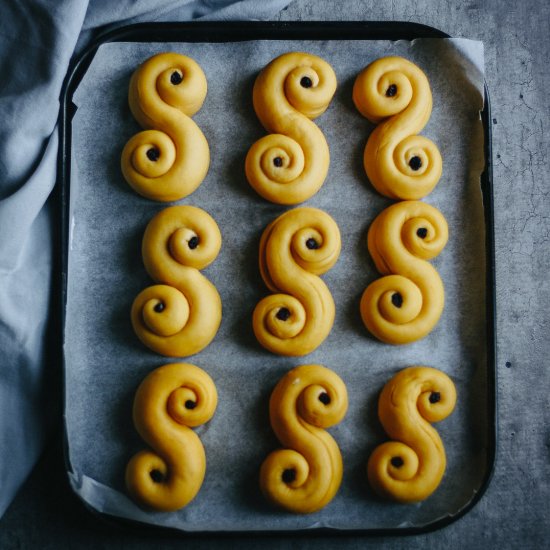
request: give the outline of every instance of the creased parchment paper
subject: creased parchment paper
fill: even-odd
[[[483,45],[463,39],[421,39],[414,41],[256,41],[232,43],[114,43],[101,46],[73,98],[78,109],[73,121],[69,263],[65,340],[66,376],[66,423],[73,489],[94,509],[117,516],[189,531],[293,530],[324,526],[341,529],[395,528],[421,526],[462,509],[481,485],[487,452],[486,427],[485,231],[479,177],[484,167],[483,130],[478,113],[483,107]],[[206,179],[195,193],[179,202],[204,208],[217,220],[224,239],[220,256],[203,273],[217,286],[223,301],[223,322],[211,346],[187,360],[208,371],[217,385],[220,403],[212,421],[197,429],[207,454],[207,472],[203,486],[193,502],[176,513],[145,512],[133,503],[125,493],[124,470],[131,455],[145,447],[132,425],[133,393],[147,373],[170,361],[144,348],[132,331],[129,314],[134,296],[152,283],[142,265],[139,245],[147,222],[166,206],[140,197],[123,180],[119,166],[122,147],[139,129],[126,104],[130,75],[141,62],[160,51],[177,51],[193,57],[206,73],[209,89],[204,105],[194,119],[209,140],[212,163]],[[340,85],[327,112],[316,120],[331,148],[330,172],[320,192],[304,204],[325,210],[338,222],[343,240],[340,261],[323,277],[334,297],[337,309],[335,325],[328,339],[314,352],[303,358],[278,357],[262,349],[252,336],[251,317],[255,305],[268,292],[258,272],[258,243],[264,227],[287,208],[267,203],[250,188],[244,176],[244,158],[251,144],[265,133],[252,108],[252,86],[259,71],[277,55],[296,49],[320,55],[334,67]],[[369,183],[362,167],[363,149],[373,126],[355,110],[351,99],[354,77],[370,62],[383,55],[401,55],[418,64],[427,74],[433,93],[433,113],[423,133],[439,146],[444,163],[442,180],[425,201],[439,208],[449,222],[450,242],[433,262],[446,288],[446,308],[435,330],[423,340],[400,348],[382,344],[368,335],[359,316],[359,299],[366,286],[379,276],[367,252],[366,237],[369,224],[391,201],[379,195]],[[277,510],[264,501],[258,487],[258,469],[268,453],[280,446],[269,425],[268,402],[271,391],[282,375],[299,364],[321,363],[337,372],[348,386],[350,408],[345,420],[329,431],[340,446],[344,462],[344,480],[334,500],[318,513],[300,516]],[[431,365],[449,374],[457,385],[458,403],[453,415],[436,425],[447,451],[448,467],[440,488],[423,504],[401,505],[381,501],[366,482],[366,463],[373,448],[387,439],[377,419],[376,408],[380,388],[400,369],[413,365]]]

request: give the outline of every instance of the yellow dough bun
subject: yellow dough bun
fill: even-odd
[[[456,402],[456,392],[454,384],[446,374],[434,368],[416,366],[403,369],[386,384],[379,398],[378,414],[385,431],[393,441],[384,443],[376,448],[369,458],[367,469],[369,482],[376,492],[389,499],[404,503],[416,502],[426,499],[437,489],[445,472],[446,464],[446,456],[443,444],[437,432],[430,424],[444,419],[452,413]]]
[[[201,108],[207,92],[207,82],[203,71],[193,59],[177,53],[161,53],[148,59],[136,70],[131,79],[129,90],[129,106],[134,117],[145,130],[132,137],[124,147],[121,159],[121,168],[125,179],[136,192],[149,199],[166,202],[178,200],[192,193],[203,181],[209,168],[210,156],[208,143],[201,130],[191,118]]]
[[[369,137],[364,153],[364,166],[369,180],[379,193],[394,199],[411,200],[419,199],[430,193],[439,181],[442,173],[442,162],[441,155],[436,145],[427,138],[417,135],[426,125],[430,117],[432,109],[432,96],[428,80],[420,68],[406,59],[394,56],[381,58],[373,62],[358,75],[353,88],[353,102],[362,115],[378,125]]]
[[[253,330],[259,343],[273,353],[290,356],[302,356],[316,349],[325,339],[332,329],[335,313],[335,305],[329,289],[319,276],[329,270],[337,261],[341,248],[340,232],[335,221],[325,212],[314,208],[300,207],[286,212],[268,225],[261,238],[259,255],[260,273],[267,287],[275,293],[261,300],[253,312]]]
[[[147,288],[136,297],[132,306],[131,319],[134,330],[141,341],[148,347],[161,355],[173,357],[185,357],[196,353],[203,349],[212,341],[221,323],[222,313],[221,299],[214,285],[199,271],[209,265],[218,255],[221,245],[221,236],[218,226],[211,216],[202,209],[186,205],[165,208],[150,221],[145,231],[142,243],[143,262],[148,273],[158,284]]]
[[[206,468],[205,452],[200,439],[192,429],[211,420],[217,405],[217,391],[212,379],[205,371],[191,364],[173,363],[155,369],[143,380],[135,396],[133,410],[134,424],[139,434],[152,450],[140,451],[129,461],[126,470],[126,485],[131,497],[144,507],[166,512],[175,511],[187,505],[197,494],[204,480]]]
[[[336,90],[336,77],[331,66],[320,57],[306,53],[293,52],[281,55],[268,64],[257,77],[253,91],[253,102],[255,111],[262,124],[270,134],[262,138],[251,147],[246,158],[245,171],[250,185],[264,198],[275,203],[289,205],[301,203],[311,197],[320,189],[327,175],[330,159],[328,144],[322,132],[311,120],[322,114],[327,108]]]
[[[368,248],[379,272],[385,276],[371,283],[363,293],[360,304],[361,317],[367,329],[378,339],[389,344],[406,344],[423,338],[436,326],[444,307],[444,288],[439,274],[427,260],[434,258],[446,245],[448,238],[448,226],[442,214],[434,207],[420,201],[404,201],[392,205],[381,212],[371,225],[368,234]]]
[[[260,487],[266,498],[276,505],[295,513],[310,513],[321,509],[333,499],[341,484],[343,472],[342,458],[337,444],[326,429],[340,422],[347,412],[348,402],[346,386],[339,376],[325,367],[318,365],[304,365],[295,368],[286,374],[275,387],[270,400],[270,421],[275,434],[285,448],[271,453],[263,463],[260,472]]]

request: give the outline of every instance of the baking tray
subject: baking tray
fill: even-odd
[[[436,29],[415,23],[383,22],[344,23],[338,22],[266,23],[234,22],[230,23],[168,23],[135,25],[118,29],[101,36],[75,63],[66,80],[61,104],[59,172],[60,177],[62,262],[61,275],[61,322],[64,350],[67,343],[65,336],[69,277],[71,206],[71,171],[76,153],[72,147],[72,122],[76,111],[73,96],[101,45],[119,42],[144,43],[232,43],[242,41],[302,41],[305,49],[316,41],[328,42],[338,40],[370,40],[409,41],[421,38],[448,38],[446,34]],[[496,432],[495,303],[491,134],[489,97],[485,86],[482,115],[485,167],[480,176],[485,235],[485,318],[484,367],[477,375],[476,383],[484,390],[475,412],[479,425],[476,429],[476,442],[482,446],[483,464],[478,484],[464,502],[449,511],[422,523],[411,524],[407,522],[408,511],[414,509],[386,503],[371,495],[367,496],[381,511],[396,506],[403,517],[402,523],[391,527],[371,525],[364,528],[339,528],[314,525],[305,529],[265,524],[248,529],[204,529],[209,533],[262,532],[319,534],[328,532],[346,534],[410,534],[430,531],[447,525],[469,511],[485,491],[491,477],[495,458]],[[71,459],[71,439],[67,424],[67,404],[74,382],[74,366],[63,353],[65,404],[65,444],[67,469],[74,489],[77,473]],[[368,412],[373,417],[365,420],[365,432],[371,431],[369,443],[364,446],[364,463],[373,447],[387,439],[376,423],[376,398],[381,386],[369,396]],[[271,432],[267,417],[267,400],[274,383],[290,366],[311,362],[308,357],[294,359],[270,377],[264,392],[264,412],[260,414],[266,434]],[[131,432],[131,402],[136,386],[135,380],[123,403],[116,407],[114,422],[119,422]],[[109,512],[101,512],[86,499],[83,492],[76,490],[85,505],[105,519],[137,528],[153,528],[147,523],[125,519]],[[280,445],[269,435],[267,445],[259,455],[258,467],[268,452]],[[125,450],[127,459],[144,444],[134,434],[131,445]],[[199,354],[184,361],[193,362],[209,370]],[[258,276],[255,281],[259,298],[267,293]],[[409,364],[393,365],[393,369],[388,369],[386,379]],[[157,356],[151,363],[150,370],[169,361]],[[357,143],[363,146],[368,134],[366,128],[364,133],[356,135]],[[364,275],[364,287],[376,276],[375,270]],[[164,206],[151,202],[150,217]],[[139,277],[143,287],[152,283],[143,274]],[[185,204],[194,204],[208,209],[208,204],[200,204],[192,200],[183,200]],[[343,486],[359,479],[356,473],[353,478],[344,478]],[[452,434],[444,429],[442,436],[445,443]],[[418,364],[428,364],[428,357],[418,357]],[[133,248],[134,255],[139,256],[139,244]],[[253,258],[255,241],[248,252]],[[357,71],[373,59],[365,59],[364,65],[357,67]],[[271,356],[266,352],[264,359],[269,363]],[[281,209],[273,208],[272,212],[277,216]],[[249,115],[252,120],[256,116],[251,108]],[[136,233],[135,240],[140,241],[141,235]],[[121,149],[125,140],[115,146]]]

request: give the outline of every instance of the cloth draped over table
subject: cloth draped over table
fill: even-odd
[[[58,146],[57,122],[62,85],[72,59],[101,31],[127,24],[148,21],[186,21],[200,18],[215,20],[268,20],[292,0],[119,0],[115,2],[108,0],[0,0],[0,315],[0,518],[39,457],[52,423],[61,410],[60,364],[48,355],[49,322],[51,310],[52,267],[54,258],[53,227],[59,223],[48,200],[55,183]]]

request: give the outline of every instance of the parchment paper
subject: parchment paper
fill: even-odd
[[[100,512],[190,531],[292,530],[323,526],[344,529],[396,528],[423,525],[459,511],[471,500],[485,474],[486,430],[485,234],[479,176],[484,167],[483,130],[478,114],[483,105],[483,45],[469,40],[420,39],[415,41],[259,41],[232,43],[108,44],[101,46],[73,99],[78,108],[72,124],[71,225],[65,346],[66,368],[66,423],[73,489],[91,506]],[[170,361],[144,348],[131,329],[129,311],[135,295],[152,283],[142,265],[139,245],[147,222],[166,206],[140,197],[123,180],[119,166],[122,146],[140,129],[126,106],[130,75],[147,57],[162,51],[177,51],[193,57],[205,71],[209,86],[207,100],[194,119],[209,140],[212,161],[208,175],[197,191],[179,203],[202,207],[216,219],[224,238],[220,256],[203,273],[217,286],[223,301],[223,322],[211,346],[186,360],[206,369],[217,385],[220,403],[212,421],[197,429],[207,453],[207,477],[194,502],[176,513],[145,512],[125,496],[124,471],[130,457],[145,446],[134,429],[131,416],[133,396],[141,380],[155,368]],[[267,224],[287,208],[267,203],[250,188],[244,176],[244,158],[251,144],[265,133],[252,108],[252,86],[257,73],[275,56],[295,49],[323,56],[334,68],[340,85],[327,112],[316,120],[331,146],[331,167],[323,188],[304,204],[326,210],[338,222],[343,240],[340,261],[323,277],[334,297],[337,309],[335,325],[329,337],[316,351],[303,358],[282,358],[263,350],[252,335],[251,314],[258,301],[269,293],[257,270],[259,237]],[[446,308],[435,330],[422,341],[396,348],[370,338],[359,317],[359,299],[366,286],[378,277],[365,243],[369,224],[390,202],[371,187],[362,168],[363,149],[373,126],[356,111],[350,98],[355,77],[368,63],[383,55],[401,55],[420,65],[431,83],[434,107],[424,134],[439,146],[445,164],[441,181],[425,201],[439,208],[449,222],[450,242],[433,262],[446,288]],[[345,471],[340,491],[329,505],[318,513],[302,516],[276,510],[264,500],[258,488],[258,469],[268,453],[279,447],[268,420],[268,397],[281,376],[296,365],[320,363],[338,372],[348,387],[350,408],[345,420],[329,430],[341,448]],[[411,365],[431,365],[449,374],[457,385],[458,403],[453,415],[435,426],[446,445],[448,467],[441,486],[427,501],[416,505],[399,505],[380,500],[366,482],[366,463],[373,448],[387,439],[376,416],[377,398],[383,386],[397,371]]]

